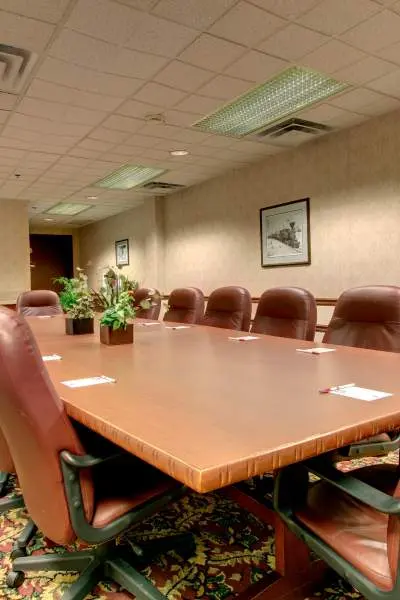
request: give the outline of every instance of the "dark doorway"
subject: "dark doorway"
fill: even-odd
[[[32,252],[30,256],[31,268],[31,290],[44,289],[49,289],[59,292],[59,286],[53,282],[55,277],[63,276],[68,278],[73,276],[73,246],[72,235],[34,234],[30,234],[30,247]]]

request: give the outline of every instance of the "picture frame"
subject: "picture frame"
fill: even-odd
[[[260,231],[261,253],[261,264],[262,268],[287,266],[310,265],[311,261],[310,218],[310,198],[305,198],[297,200],[266,207],[260,209]]]
[[[124,240],[119,240],[115,242],[115,248],[116,266],[118,267],[125,266],[129,265],[129,239],[122,239]]]

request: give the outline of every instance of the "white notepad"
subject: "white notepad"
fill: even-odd
[[[180,325],[176,326],[166,326],[166,329],[169,329],[176,330],[190,328],[190,326],[186,325]]]
[[[160,324],[159,322],[150,322],[148,323],[137,323],[137,325],[145,327],[153,326],[157,325],[161,325]]]
[[[248,335],[250,336],[231,337],[227,338],[234,341],[250,341],[259,339],[260,338],[256,336],[252,336]]]
[[[115,383],[116,380],[112,378],[104,376],[99,376],[97,377],[92,377],[72,380],[62,381],[61,383],[71,388],[77,388],[97,385],[111,383]]]
[[[356,386],[351,386],[353,387],[349,387],[336,390],[330,392],[330,394],[343,396],[369,402],[392,396],[393,394],[375,390],[373,390]]]
[[[321,354],[325,353],[334,352],[336,351],[336,349],[315,347],[316,348],[309,348],[305,349],[299,348],[301,349],[296,349],[296,351],[305,353],[316,354]]]
[[[59,355],[57,354],[53,354],[51,355],[43,355],[42,357],[43,361],[57,361],[62,359],[63,358]]]

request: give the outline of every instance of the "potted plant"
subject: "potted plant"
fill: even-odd
[[[71,279],[63,277],[58,278],[54,281],[62,285],[63,289],[60,293],[60,301],[63,309],[66,314],[66,333],[70,335],[88,334],[94,332],[94,300],[93,295],[88,286],[87,277],[83,270],[78,268],[77,271],[77,277]]]
[[[96,305],[101,307],[104,311],[100,323],[100,341],[105,344],[112,345],[133,343],[133,322],[128,322],[133,320],[139,307],[135,306],[134,299],[134,293],[138,287],[138,283],[119,273],[113,268],[109,268],[104,276],[104,285],[98,293],[94,293]],[[140,302],[140,307],[148,309],[151,305],[150,298]]]

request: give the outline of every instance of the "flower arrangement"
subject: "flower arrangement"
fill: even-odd
[[[72,319],[85,319],[94,317],[94,298],[92,293],[88,286],[88,280],[87,276],[82,269],[77,268],[77,276],[71,279],[63,277],[56,278],[53,282],[60,284],[63,288],[60,294],[60,303],[65,313]]]

